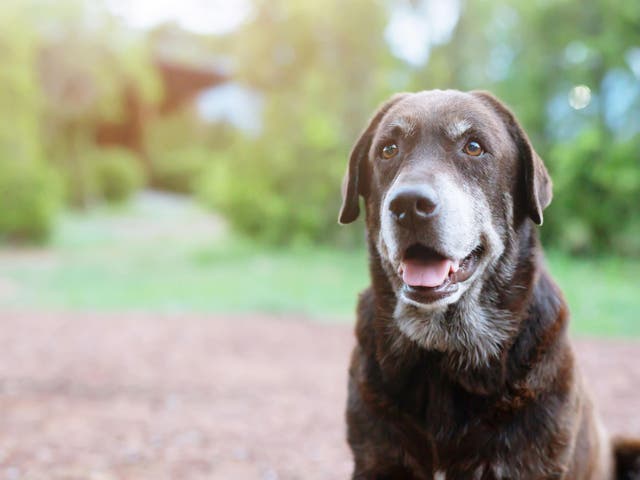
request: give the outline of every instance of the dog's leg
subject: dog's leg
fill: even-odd
[[[348,428],[348,442],[351,448],[355,462],[352,480],[419,480],[412,471],[411,465],[412,459],[408,458],[394,432],[384,420],[372,416],[361,400],[358,389],[350,388],[347,412]]]
[[[430,472],[432,468],[431,452],[429,445],[407,422],[395,417],[389,418],[394,410],[385,401],[382,416],[374,406],[382,400],[377,392],[370,392],[365,384],[359,384],[357,379],[353,378],[354,368],[349,383],[348,401],[346,414],[348,427],[347,432],[348,442],[354,455],[355,465],[352,480],[426,480],[416,472]],[[414,452],[407,451],[404,445],[411,445]],[[363,401],[363,390],[367,401]],[[407,426],[406,430],[401,427]]]

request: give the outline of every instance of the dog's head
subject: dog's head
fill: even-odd
[[[343,187],[344,200],[339,219],[341,223],[350,223],[359,216],[359,195],[365,199],[369,237],[397,299],[396,311],[401,311],[403,316],[424,317],[425,312],[435,315],[464,302],[466,297],[474,296],[476,303],[481,288],[510,242],[518,225],[530,219],[537,224],[542,224],[544,208],[551,202],[551,183],[545,167],[511,112],[496,98],[486,92],[426,91],[412,94],[398,94],[381,106],[353,148]],[[433,337],[434,321],[410,324],[411,337]],[[452,339],[450,333],[447,339],[424,341],[445,350]],[[460,335],[473,336],[469,329],[481,327],[471,325],[462,329],[454,326]]]

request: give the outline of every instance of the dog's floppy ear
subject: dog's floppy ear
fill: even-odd
[[[349,162],[342,186],[342,191],[343,201],[339,215],[339,223],[343,224],[347,224],[356,220],[359,215],[360,210],[359,203],[359,195],[365,196],[368,191],[366,160],[376,128],[383,117],[390,108],[403,98],[410,94],[405,93],[402,93],[393,95],[390,99],[380,106],[361,135],[352,149],[350,156]]]
[[[550,203],[552,199],[552,182],[543,161],[534,150],[528,137],[511,111],[499,100],[490,93],[482,91],[473,91],[472,94],[488,102],[501,116],[508,130],[517,146],[520,158],[523,163],[524,179],[529,216],[538,226],[543,224],[543,211]]]

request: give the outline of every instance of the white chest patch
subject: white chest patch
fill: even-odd
[[[506,469],[502,463],[496,463],[492,465],[492,469],[496,478],[499,480],[505,477],[506,473]]]
[[[434,475],[434,480],[446,480],[446,473],[442,471],[437,471]]]

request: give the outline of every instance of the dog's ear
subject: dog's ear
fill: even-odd
[[[393,95],[390,99],[380,106],[361,135],[352,149],[346,173],[342,185],[342,193],[343,201],[339,215],[339,223],[346,224],[353,222],[358,218],[360,210],[359,203],[359,195],[365,196],[368,194],[367,163],[367,157],[375,131],[380,121],[390,108],[408,95],[407,92]]]
[[[550,203],[552,199],[552,182],[543,161],[534,150],[528,137],[511,111],[499,100],[490,93],[482,91],[473,91],[473,95],[482,99],[501,115],[509,132],[517,146],[520,158],[523,163],[524,183],[526,190],[526,198],[530,217],[538,226],[543,224],[543,211]]]

